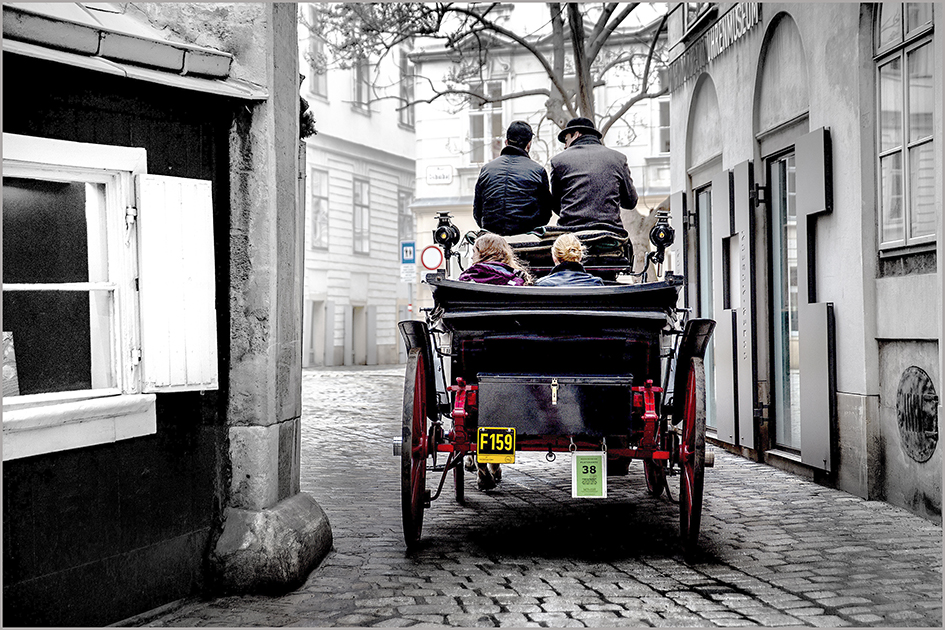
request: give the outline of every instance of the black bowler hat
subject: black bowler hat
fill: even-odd
[[[592,121],[583,117],[578,117],[570,120],[562,131],[558,135],[558,140],[564,143],[566,135],[576,131],[585,134],[589,134],[601,138],[602,134],[596,129]]]

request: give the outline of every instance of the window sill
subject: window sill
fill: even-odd
[[[128,394],[3,410],[3,461],[115,442],[122,440],[156,433],[156,396],[152,394]]]
[[[902,246],[894,246],[879,250],[879,258],[885,259],[937,251],[936,250],[936,240],[930,240],[918,244]]]

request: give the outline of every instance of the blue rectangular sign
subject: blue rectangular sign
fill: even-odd
[[[415,242],[405,242],[401,242],[401,259],[402,264],[413,264],[416,262],[415,247]]]

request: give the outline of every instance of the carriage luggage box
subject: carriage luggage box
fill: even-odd
[[[519,436],[597,436],[624,435],[630,432],[633,394],[631,376],[595,375],[566,376],[486,374],[482,372],[479,376],[478,407],[479,412],[478,427],[515,427]]]

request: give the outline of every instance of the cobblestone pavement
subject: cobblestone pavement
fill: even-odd
[[[330,517],[335,548],[299,589],[282,597],[246,596],[189,601],[143,626],[207,626],[398,627],[428,625],[469,627],[808,626],[942,626],[942,527],[882,502],[869,502],[716,449],[716,466],[707,470],[700,557],[686,565],[678,540],[678,507],[663,497],[656,499],[646,493],[641,462],[632,463],[629,476],[609,478],[607,500],[571,499],[569,457],[548,463],[541,454],[520,454],[518,464],[504,467],[504,479],[494,491],[478,492],[473,475],[466,476],[466,506],[457,505],[448,486],[425,514],[422,548],[406,554],[400,522],[399,460],[391,456],[391,438],[400,432],[403,367],[308,370],[303,374],[302,491],[312,494]]]

